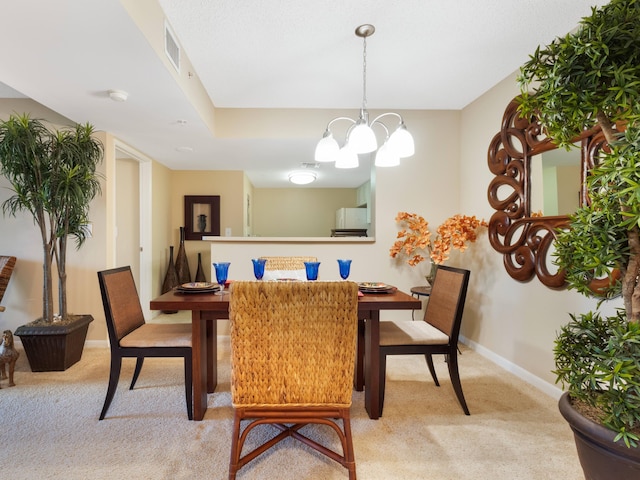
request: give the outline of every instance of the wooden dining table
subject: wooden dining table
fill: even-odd
[[[150,304],[151,310],[177,311],[191,311],[192,335],[193,403],[193,420],[203,420],[207,407],[207,394],[214,392],[217,385],[217,320],[229,319],[229,301],[231,293],[225,290],[224,294],[214,293],[182,293],[173,289],[152,300]],[[395,290],[388,293],[365,294],[359,297],[358,306],[358,342],[354,388],[359,391],[365,390],[365,407],[371,419],[378,419],[381,415],[379,397],[380,379],[379,346],[379,323],[381,310],[412,310],[421,308],[421,301],[402,291]]]

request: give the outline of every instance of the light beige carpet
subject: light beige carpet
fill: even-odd
[[[109,359],[108,349],[86,348],[82,360],[65,372],[31,373],[23,352],[15,375],[16,387],[8,388],[6,379],[0,383],[1,479],[157,479],[227,479],[232,418],[229,389],[229,336],[219,336],[219,384],[215,394],[209,396],[209,408],[203,422],[187,421],[180,359],[147,359],[135,390],[127,390],[135,360],[126,359],[119,388],[105,420],[98,422],[107,386]],[[439,358],[436,363],[442,387],[434,387],[423,358],[417,356],[389,358],[387,393],[383,418],[370,421],[363,407],[363,393],[353,392],[352,421],[358,479],[508,480],[583,479],[570,430],[558,412],[556,402],[469,349],[464,349],[459,361],[463,387],[472,416],[465,416],[455,398],[444,363]],[[289,438],[239,472],[238,480],[273,479],[347,479],[344,468]],[[325,430],[319,436],[333,439]]]

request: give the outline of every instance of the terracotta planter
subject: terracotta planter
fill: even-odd
[[[613,479],[640,480],[640,448],[629,448],[621,441],[613,443],[616,433],[584,417],[574,409],[568,397],[568,393],[564,393],[559,400],[559,409],[562,415],[569,424],[573,431],[579,459],[585,475],[585,480],[609,480]]]
[[[29,362],[30,367],[33,372],[58,371],[63,371],[79,361],[81,357],[89,325],[94,318],[90,315],[78,315],[76,320],[72,323],[64,325],[38,325],[28,324],[20,326],[15,330],[15,335],[19,336]]]

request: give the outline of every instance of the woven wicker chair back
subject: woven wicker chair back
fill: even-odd
[[[131,270],[127,269],[116,269],[114,272],[103,275],[105,287],[105,293],[111,314],[111,319],[107,318],[107,325],[109,331],[110,341],[118,344],[122,338],[145,323],[144,315],[141,307],[139,298]]]
[[[314,406],[326,405],[347,407],[351,404],[357,329],[357,284],[350,282],[243,282],[232,283],[230,305],[231,335],[231,380],[232,400],[235,407],[260,406]]]
[[[267,260],[265,266],[265,270],[304,270],[305,268],[304,262],[317,262],[317,257],[297,256],[290,257],[284,256],[276,256],[274,257],[259,257]]]
[[[438,329],[455,341],[457,340],[457,335],[460,325],[466,293],[468,278],[468,272],[464,270],[447,267],[439,267],[436,276],[427,305],[424,316],[424,320]]]

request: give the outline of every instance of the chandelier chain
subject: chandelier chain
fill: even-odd
[[[363,37],[363,99],[362,110],[366,110],[367,104],[366,78],[366,69],[367,65],[366,60],[366,37]]]

